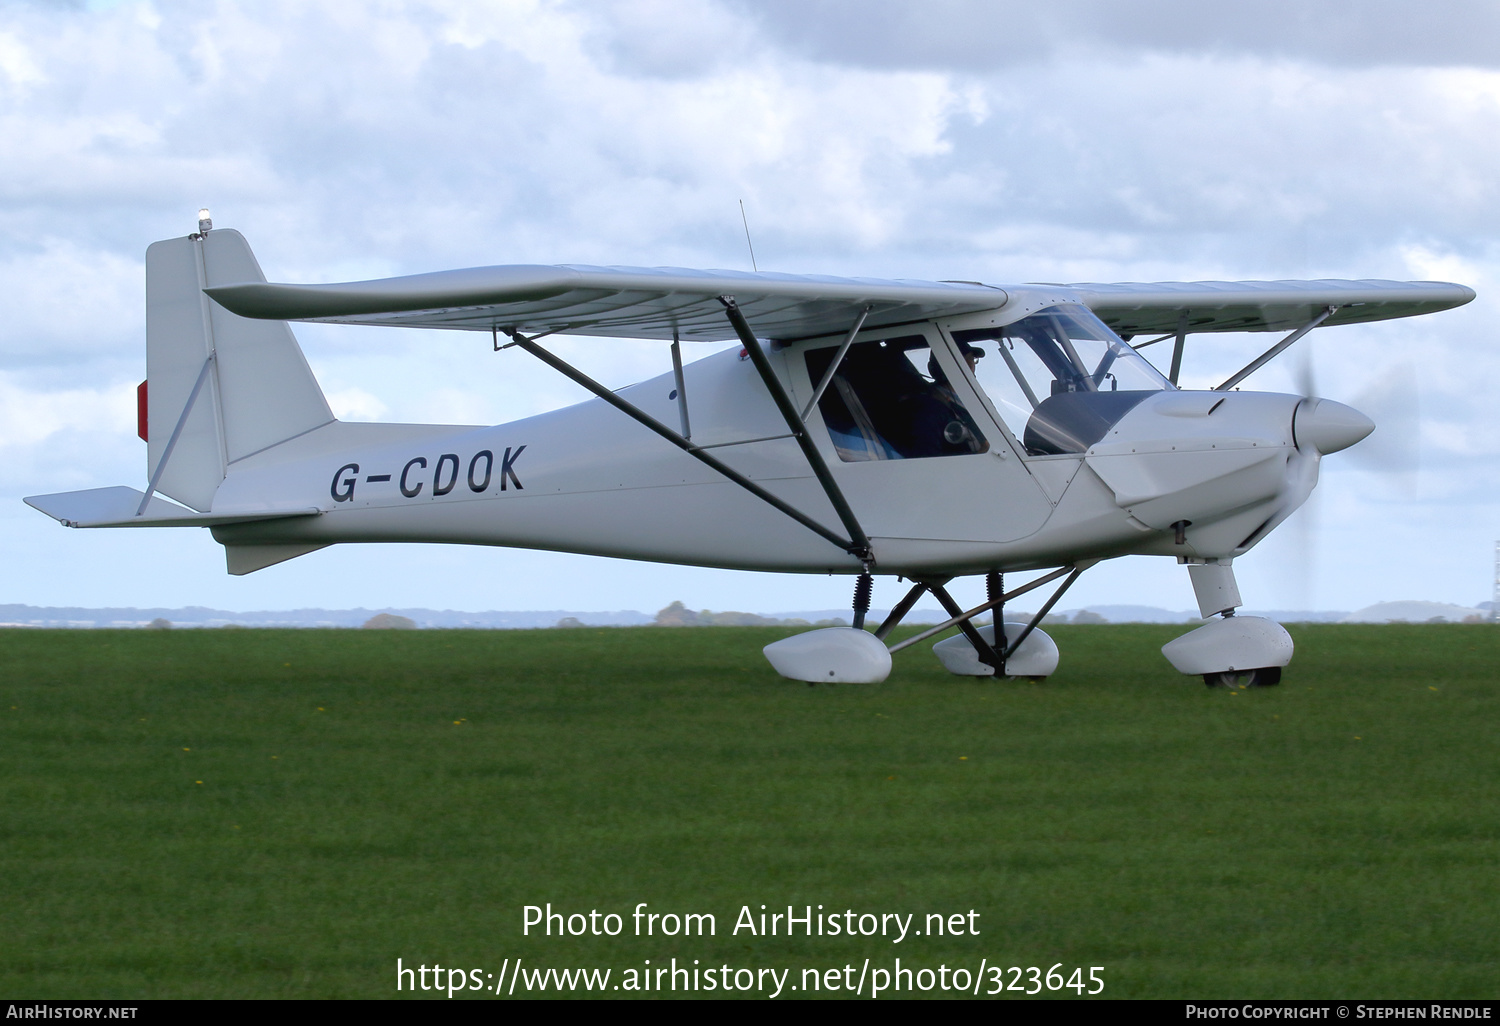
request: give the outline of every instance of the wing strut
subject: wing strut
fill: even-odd
[[[1138,351],[1166,340],[1175,337],[1176,332],[1170,332],[1165,334],[1141,343],[1131,343],[1132,336],[1121,335],[1121,340],[1131,344],[1132,349]]]
[[[849,331],[801,414],[801,418],[805,421],[820,400],[823,394],[831,383],[848,350],[862,327],[872,308],[870,305],[866,305]]]
[[[1179,316],[1170,368],[1169,381],[1174,385],[1179,385],[1179,378],[1186,340],[1190,314],[1188,310],[1184,309]]]
[[[678,333],[674,329],[671,351],[674,379],[681,426],[681,433],[684,439],[691,441],[691,430],[682,363]]]
[[[804,422],[768,360],[761,346],[732,296],[719,296],[732,326],[740,339],[829,500],[836,510],[853,544],[844,546],[863,563],[867,572],[874,561],[870,540],[863,530],[822,456],[809,436]],[[865,319],[863,314],[846,340],[844,348],[850,343]]]
[[[731,481],[829,541],[865,562],[869,561],[869,544],[862,534],[854,540],[845,539],[717,459],[681,435],[542,347],[516,329],[501,329],[514,341],[501,348],[519,347],[651,430]]]
[[[1330,305],[1303,326],[1296,330],[1269,349],[1224,382],[1214,388],[1215,391],[1226,391],[1239,383],[1331,316],[1340,308],[1336,305]]]

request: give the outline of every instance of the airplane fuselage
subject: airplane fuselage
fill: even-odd
[[[812,573],[858,573],[860,562],[597,399],[496,427],[332,423],[233,464],[213,500],[214,512],[312,506],[322,515],[215,527],[215,538],[229,545],[420,541],[524,547],[696,565]],[[1081,558],[1141,552],[1218,559],[1242,552],[1303,500],[1316,478],[1317,455],[1298,451],[1291,432],[1298,396],[1162,391],[1133,409],[1086,454],[1027,456],[972,383],[959,385],[989,443],[988,451],[940,458],[843,462],[817,413],[807,419],[809,430],[870,537],[880,572],[911,575],[957,574],[1058,565]],[[687,366],[683,372],[694,443],[812,517],[836,526],[836,515],[747,360],[731,349]],[[619,390],[618,395],[662,422],[675,423],[679,413],[674,376],[668,374]],[[792,397],[804,404],[815,386],[799,357],[809,344],[797,343],[770,354]],[[1173,525],[1188,520],[1180,542]]]

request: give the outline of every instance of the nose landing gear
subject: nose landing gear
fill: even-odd
[[[1293,653],[1293,641],[1281,625],[1262,617],[1236,616],[1233,611],[1242,604],[1231,566],[1227,561],[1190,565],[1189,570],[1202,617],[1219,617],[1162,647],[1163,654],[1180,673],[1201,676],[1209,687],[1239,689],[1276,685],[1280,681],[1282,669],[1289,663]]]

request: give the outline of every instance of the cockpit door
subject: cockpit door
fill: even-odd
[[[1053,505],[1031,475],[1006,432],[986,409],[947,339],[931,323],[868,331],[859,335],[834,367],[841,337],[797,343],[786,355],[796,397],[805,407],[822,381],[828,380],[807,421],[841,486],[868,533],[874,538],[988,544],[1013,541],[1034,533],[1048,518]]]

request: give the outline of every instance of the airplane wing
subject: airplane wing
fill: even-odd
[[[204,291],[233,313],[252,318],[477,330],[515,328],[531,334],[549,332],[603,336],[718,341],[736,337],[718,297],[731,295],[761,338],[796,338],[845,331],[865,307],[871,308],[866,324],[875,327],[998,308],[1008,300],[1003,289],[980,284],[893,280],[669,268],[514,265],[457,270],[371,281],[322,285],[251,283],[213,287]]]
[[[735,337],[717,297],[732,295],[758,336],[792,340],[843,331],[869,306],[868,328],[1001,308],[1014,296],[1037,291],[1085,303],[1122,336],[1179,331],[1185,314],[1188,332],[1293,330],[1333,304],[1340,308],[1325,324],[1354,323],[1435,312],[1464,304],[1476,295],[1464,286],[1438,282],[1348,281],[1199,282],[996,286],[970,282],[936,282],[668,268],[514,265],[467,269],[351,283],[304,285],[257,282],[213,287],[204,291],[231,312],[251,318],[489,331],[510,328],[527,332],[716,341]]]
[[[1340,308],[1322,324],[1326,326],[1390,319],[1436,312],[1465,304],[1475,298],[1474,290],[1453,283],[1330,279],[1301,281],[1185,282],[1099,284],[1083,283],[1065,286],[1078,292],[1080,300],[1122,336],[1176,332],[1185,323],[1187,332],[1291,331],[1301,327],[1332,304]]]

